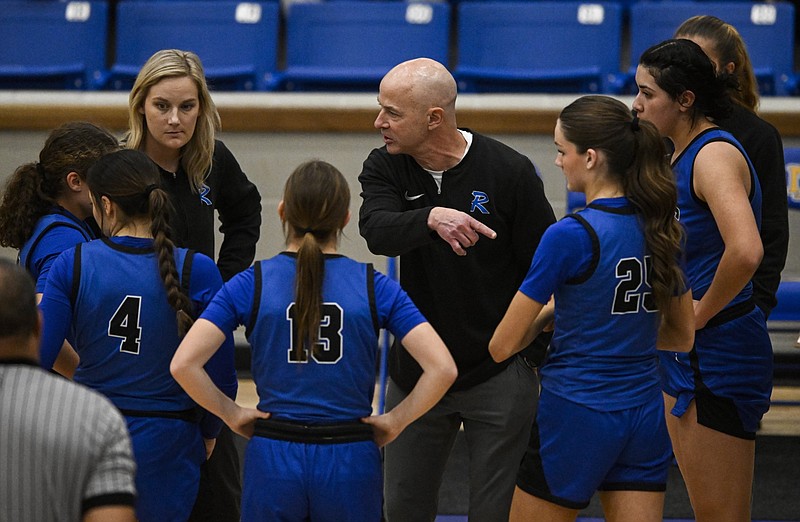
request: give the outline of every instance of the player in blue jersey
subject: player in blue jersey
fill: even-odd
[[[223,282],[214,262],[206,256],[173,246],[168,232],[169,196],[159,185],[159,170],[141,151],[123,150],[105,155],[90,168],[87,178],[95,218],[106,238],[80,244],[59,256],[51,268],[41,305],[45,323],[40,362],[49,369],[68,333],[81,360],[73,379],[104,394],[124,413],[131,436],[137,467],[136,485],[139,496],[135,510],[139,521],[186,521],[197,494],[201,465],[213,449],[213,441],[221,425],[219,419],[202,411],[169,374],[169,363],[193,316],[202,311]],[[230,396],[235,396],[236,384],[231,336],[206,366],[214,381]]]
[[[763,260],[752,278],[754,301],[762,310],[767,318],[777,302],[776,295],[787,256],[789,239],[788,208],[786,190],[786,174],[782,138],[776,128],[758,115],[759,97],[758,85],[745,42],[735,27],[713,16],[699,15],[687,19],[676,29],[675,37],[689,39],[698,44],[710,58],[717,71],[723,71],[736,76],[739,86],[728,90],[734,105],[731,114],[724,118],[715,118],[715,123],[732,134],[743,147],[756,171],[762,196],[762,209],[760,235],[764,250]]]
[[[119,149],[117,139],[104,129],[87,122],[68,122],[50,132],[39,155],[39,161],[19,166],[8,181],[0,205],[0,245],[20,250],[18,262],[28,270],[36,282],[37,303],[41,298],[51,264],[60,253],[75,245],[95,238],[95,232],[85,220],[91,217],[91,206],[85,182],[86,173],[91,165],[103,154]],[[67,346],[55,366],[56,371],[70,377],[78,361],[74,352]]]
[[[660,43],[643,52],[635,75],[639,91],[632,105],[642,119],[650,120],[676,147],[671,161],[677,184],[680,221],[687,233],[686,254],[687,277],[695,300],[696,343],[690,354],[661,354],[668,425],[674,449],[698,521],[749,521],[757,423],[769,407],[772,383],[772,349],[763,312],[754,304],[751,280],[762,259],[763,249],[759,233],[761,214],[761,193],[755,172],[741,144],[730,134],[718,128],[715,121],[730,114],[732,103],[727,92],[737,81],[724,70],[716,74],[714,65],[696,43],[681,38]]]
[[[396,282],[372,270],[371,266],[337,254],[337,243],[349,216],[350,193],[345,179],[335,167],[318,160],[300,165],[288,179],[278,211],[286,233],[287,250],[255,265],[226,283],[180,345],[171,366],[174,377],[198,403],[219,416],[236,432],[250,439],[244,462],[242,520],[374,522],[381,520],[382,498],[381,447],[391,441],[410,423],[438,402],[456,378],[456,366],[443,342]],[[257,410],[239,407],[211,384],[202,367],[227,335],[239,324],[245,325],[252,350],[252,372],[259,396]],[[408,397],[388,414],[371,416],[380,328],[386,328],[401,341],[425,371]]]
[[[607,521],[661,522],[668,469],[672,459],[660,383],[657,350],[689,351],[693,341],[692,299],[679,264],[682,232],[675,218],[676,190],[660,134],[652,124],[639,121],[624,104],[609,97],[586,95],[562,110],[555,127],[556,163],[564,172],[569,190],[585,193],[588,207],[557,222],[545,232],[526,277],[490,341],[489,350],[495,360],[502,361],[522,349],[554,320],[554,332],[549,351],[541,369],[541,394],[530,442],[521,464],[511,508],[511,520],[573,521],[598,489]]]

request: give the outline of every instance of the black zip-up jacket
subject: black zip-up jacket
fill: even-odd
[[[440,192],[432,176],[411,157],[404,154],[390,155],[384,147],[373,150],[365,161],[359,179],[362,189],[359,228],[372,253],[400,257],[400,284],[443,339],[457,364],[459,375],[451,390],[465,389],[485,381],[503,370],[510,362],[495,363],[488,352],[488,343],[528,271],[534,252],[545,229],[555,221],[554,213],[545,195],[543,185],[531,161],[523,155],[494,139],[473,132],[473,142],[467,154],[457,166],[444,172]],[[456,255],[448,244],[427,227],[428,214],[434,206],[447,207],[465,212],[497,232],[495,240],[483,237],[462,256]],[[395,342],[389,357],[389,371],[393,381],[408,392],[413,388],[421,374],[421,368],[400,343]]]
[[[215,210],[219,214],[220,230],[224,237],[216,263],[225,282],[239,272],[249,267],[255,256],[256,244],[260,236],[261,214],[261,198],[257,187],[249,181],[231,152],[221,141],[216,140],[211,170],[199,194],[193,191],[188,177],[182,167],[175,174],[161,169],[162,185],[170,195],[174,211],[170,218],[170,225],[176,246],[193,249],[215,259]]]

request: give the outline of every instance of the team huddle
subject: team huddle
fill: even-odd
[[[339,239],[351,218],[349,184],[338,168],[322,160],[305,161],[287,177],[278,209],[286,248],[269,259],[253,261],[261,223],[260,193],[216,134],[220,122],[197,55],[182,50],[159,50],[142,68],[130,94],[129,129],[121,141],[97,125],[73,121],[51,131],[37,162],[20,166],[8,181],[0,208],[0,244],[19,249],[18,266],[0,262],[0,454],[0,520],[16,520],[433,522],[445,466],[459,429],[465,432],[469,457],[469,520],[481,521],[574,520],[597,492],[608,521],[661,521],[669,466],[678,461],[697,521],[749,521],[756,431],[771,401],[773,352],[766,326],[788,249],[788,227],[780,135],[756,114],[758,95],[744,45],[734,27],[710,16],[687,19],[673,38],[649,48],[639,59],[632,107],[608,96],[581,96],[563,109],[554,125],[555,160],[571,191],[585,194],[586,207],[557,221],[532,160],[489,136],[456,125],[456,82],[445,66],[426,57],[402,62],[380,82],[376,126],[385,141],[362,162],[358,227],[372,253],[400,258],[399,282],[338,252]],[[238,405],[233,332],[242,325],[251,351],[251,373],[259,397],[255,409]],[[385,413],[372,413],[380,329],[392,334]],[[233,432],[248,439],[241,471]],[[225,240],[214,246],[215,211]],[[53,437],[21,450],[44,429]],[[27,451],[43,455],[33,467]]]

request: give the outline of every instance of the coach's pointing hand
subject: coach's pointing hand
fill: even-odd
[[[467,254],[465,249],[476,244],[481,234],[491,239],[496,238],[496,232],[479,221],[461,211],[443,207],[434,207],[428,215],[428,227],[432,230],[436,231],[439,236],[449,244],[454,252],[461,257]]]

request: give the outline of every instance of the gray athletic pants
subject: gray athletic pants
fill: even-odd
[[[538,400],[538,379],[535,372],[518,355],[504,371],[485,382],[465,390],[450,392],[426,414],[404,430],[399,437],[385,447],[384,480],[385,510],[387,522],[433,522],[437,515],[438,494],[447,460],[459,429],[463,423],[469,458],[469,520],[476,522],[507,522],[518,469],[528,442]],[[386,401],[387,412],[407,395],[389,379]]]

